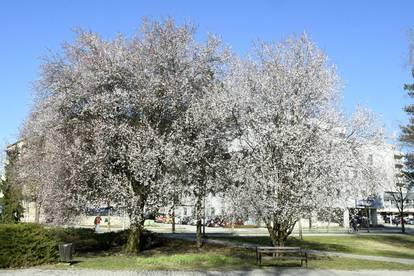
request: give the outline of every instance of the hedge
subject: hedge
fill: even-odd
[[[122,247],[126,243],[128,235],[128,230],[96,234],[92,229],[78,228],[61,228],[57,227],[51,228],[46,228],[39,224],[27,223],[22,223],[18,224],[0,224],[0,268],[15,267],[26,267],[55,262],[59,261],[58,243],[73,243],[76,253],[84,253],[94,251],[99,251]],[[144,231],[143,236],[143,250],[148,249],[158,245],[164,241],[157,234],[148,231]]]
[[[47,234],[50,238],[61,243],[73,243],[76,252],[86,252],[107,250],[112,248],[121,246],[125,244],[128,236],[128,231],[125,231],[102,233],[99,234],[95,233],[93,229],[81,228],[49,228]]]
[[[53,240],[48,237],[47,232],[42,226],[35,224],[0,224],[0,268],[33,266],[57,261],[58,259],[57,241]]]

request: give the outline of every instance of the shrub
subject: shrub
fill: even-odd
[[[51,239],[47,235],[47,231],[41,226],[37,224],[0,224],[0,268],[32,266],[58,261],[58,252],[57,241]]]
[[[108,250],[112,248],[120,247],[126,244],[129,232],[129,230],[118,231],[118,232],[95,233],[93,229],[79,228],[50,228],[48,234],[50,238],[59,242],[68,243],[73,243],[76,252],[86,252]],[[152,248],[160,244],[162,240],[158,235],[152,232],[144,230],[142,237],[142,249],[144,250]]]
[[[0,268],[33,266],[42,264],[55,262],[59,260],[58,243],[73,243],[75,252],[82,253],[107,250],[125,245],[129,234],[129,230],[96,234],[93,229],[77,228],[46,228],[38,224],[26,223],[19,224],[0,224]],[[143,249],[149,249],[159,245],[164,241],[157,234],[145,230],[142,237],[143,241]]]
[[[127,242],[128,230],[116,232],[103,233],[97,234],[92,229],[80,228],[49,228],[48,231],[48,236],[52,239],[64,243],[73,243],[76,252],[87,252],[96,251],[107,250],[111,248],[121,246]]]

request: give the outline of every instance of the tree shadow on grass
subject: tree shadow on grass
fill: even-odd
[[[140,254],[142,256],[149,256],[179,254],[188,254],[195,253],[193,254],[206,253],[214,253],[228,255],[240,256],[244,256],[249,253],[249,254],[253,253],[243,248],[238,248],[228,247],[224,245],[221,245],[205,243],[201,248],[197,248],[196,242],[192,241],[183,240],[175,239],[164,239],[164,241],[157,246],[147,250],[142,251]]]
[[[362,236],[362,239],[363,238],[374,241],[383,243],[394,246],[407,248],[408,249],[413,249],[414,247],[414,236],[406,235],[378,235],[376,236]]]
[[[352,252],[352,248],[351,247],[333,243],[322,243],[313,241],[305,240],[301,240],[293,237],[289,239],[288,239],[286,243],[286,246],[300,247],[306,249],[312,250],[329,251],[342,252],[347,253]]]
[[[314,241],[304,240],[299,239],[294,237],[291,237],[286,241],[285,246],[300,247],[306,249],[326,251],[348,252],[352,252],[352,248],[349,246],[345,246],[340,244],[332,243],[328,243],[324,242],[324,243]],[[269,237],[263,236],[251,236],[247,237],[231,237],[228,239],[239,242],[250,243],[265,246],[273,246]]]

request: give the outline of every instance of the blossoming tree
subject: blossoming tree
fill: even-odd
[[[38,100],[35,108],[42,116],[30,116],[28,124],[34,131],[26,131],[23,137],[28,144],[43,140],[43,148],[53,148],[53,151],[45,151],[45,160],[56,160],[55,166],[50,166],[48,172],[54,171],[59,177],[53,184],[52,190],[63,196],[64,201],[70,202],[71,212],[66,215],[78,213],[89,204],[100,204],[109,202],[127,210],[130,220],[130,234],[127,245],[127,252],[135,253],[140,250],[144,218],[144,208],[150,204],[157,204],[176,184],[167,178],[167,160],[173,127],[192,105],[192,99],[210,87],[215,80],[214,71],[220,61],[219,45],[211,40],[204,44],[194,42],[194,28],[190,25],[176,26],[170,18],[163,23],[145,21],[140,33],[129,40],[120,35],[112,40],[105,40],[95,33],[80,31],[74,44],[65,44],[63,56],[47,60],[42,66],[43,71],[38,90]],[[49,201],[50,210],[60,210],[62,200]],[[31,166],[31,173],[35,176],[35,166]]]
[[[349,171],[369,170],[362,153],[364,144],[380,142],[379,133],[376,128],[369,128],[363,112],[358,112],[353,120],[346,120],[339,110],[338,105],[339,87],[335,67],[329,64],[325,55],[303,34],[300,38],[291,38],[276,44],[262,44],[257,47],[250,59],[236,63],[227,83],[230,90],[237,91],[239,103],[238,121],[239,135],[232,156],[234,179],[239,185],[235,186],[239,193],[239,205],[248,213],[266,223],[273,245],[283,245],[299,218],[318,208],[325,208],[348,192],[356,196],[360,182],[346,181],[343,175]],[[375,175],[366,173],[361,176]]]

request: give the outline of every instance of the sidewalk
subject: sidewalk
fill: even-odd
[[[205,227],[206,234],[227,234],[247,236],[268,236],[268,231],[265,227],[257,228],[237,228],[209,227]],[[303,236],[312,235],[332,236],[335,235],[350,235],[345,228],[338,229],[334,227],[330,229],[322,228],[321,229],[317,228],[310,230],[306,228],[303,229]],[[360,235],[389,235],[401,234],[401,229],[394,226],[387,225],[383,227],[379,227],[371,228],[369,234],[367,229],[362,229],[357,233]],[[148,230],[160,233],[171,233],[172,224],[162,224],[156,223],[152,226],[145,226]],[[186,225],[176,224],[176,233],[196,233],[196,227],[192,225]],[[406,225],[406,235],[414,235],[414,225]],[[292,236],[296,236],[299,234],[298,231],[293,231]]]
[[[391,274],[394,276],[410,276],[414,275],[414,271],[398,271],[376,270],[347,271],[331,270],[315,270],[295,268],[272,268],[270,269],[258,269],[247,271],[227,271],[223,272],[213,271],[200,272],[196,271],[119,271],[97,270],[76,269],[58,270],[34,269],[2,270],[0,270],[0,275],[17,276],[58,276],[62,275],[75,276],[134,276],[138,275],[155,276],[161,276],[165,275],[174,276],[182,275],[187,276],[199,276],[203,275],[216,276],[222,276],[226,275],[233,276],[259,276],[266,275],[297,276],[301,275],[308,276],[388,276]]]

